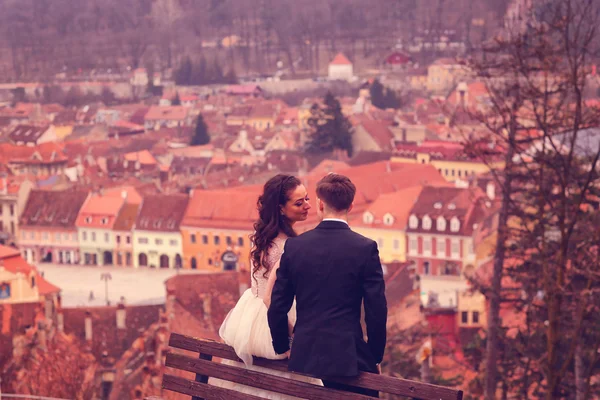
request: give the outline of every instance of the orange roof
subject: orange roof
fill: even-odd
[[[45,295],[54,293],[58,293],[62,290],[60,288],[47,281],[46,279],[39,275],[38,275],[36,279],[37,279],[38,290],[40,295]]]
[[[369,206],[367,210],[373,217],[373,223],[365,223],[362,219],[356,222],[356,224],[365,227],[381,228],[388,229],[401,230],[405,228],[407,223],[410,212],[422,190],[424,186],[414,186],[400,191],[382,195]],[[387,213],[393,217],[392,224],[385,224],[383,218]]]
[[[125,202],[128,204],[141,204],[142,200],[142,197],[136,189],[135,187],[131,186],[124,186],[120,187],[116,187],[104,190],[104,196],[111,197],[118,197],[125,198]]]
[[[322,161],[310,171],[310,175],[323,176],[330,172],[336,172],[341,170],[345,170],[351,167],[346,162],[335,160],[325,159]]]
[[[154,165],[158,163],[157,162],[153,155],[147,150],[141,150],[143,151],[129,153],[125,154],[124,158],[128,161],[138,161],[142,164],[150,165]]]
[[[152,106],[149,110],[145,116],[145,120],[184,120],[188,117],[189,109],[183,106]]]
[[[242,229],[251,230],[253,224],[257,217],[257,209],[256,202],[260,192],[258,191],[241,191],[233,189],[227,190],[218,190],[210,191],[194,190],[181,226],[204,227],[219,227],[233,229]]]
[[[121,197],[112,196],[92,195],[88,199],[81,209],[80,213],[84,214],[101,215],[105,215],[116,216],[124,203],[124,199]]]
[[[338,53],[335,57],[331,62],[330,65],[353,65],[343,53]]]
[[[14,274],[21,272],[25,274],[29,274],[31,272],[35,270],[35,268],[29,264],[23,259],[18,251],[15,254],[6,258],[2,258],[1,262],[3,267],[8,271]]]
[[[3,259],[20,255],[20,251],[16,249],[11,247],[0,245],[0,259]]]

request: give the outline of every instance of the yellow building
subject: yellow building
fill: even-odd
[[[466,67],[458,63],[454,59],[442,58],[444,59],[439,59],[429,66],[427,72],[427,88],[429,91],[438,93],[448,91],[461,80],[468,76],[468,71]]]
[[[355,231],[377,242],[380,256],[382,262],[387,263],[396,261],[403,262],[407,260],[407,246],[405,231],[409,213],[422,190],[422,186],[415,186],[400,191],[382,195],[377,198],[362,214],[357,216],[355,220],[351,220],[350,224]]]
[[[443,146],[428,146],[402,145],[397,148],[397,155],[391,158],[391,162],[407,163],[430,164],[436,168],[439,172],[447,181],[452,182],[459,180],[464,180],[473,175],[477,175],[489,172],[490,168],[501,169],[504,165],[503,161],[499,161],[488,164],[482,162],[474,159],[468,159],[462,155],[461,146],[452,144],[446,144]]]
[[[253,225],[257,217],[256,204],[259,193],[253,190],[232,189],[230,190],[216,190],[208,191],[194,190],[191,195],[190,202],[181,226],[181,234],[183,242],[184,268],[197,269],[211,271],[230,270],[249,271],[249,262],[251,245],[249,237],[253,231]]]
[[[144,198],[133,229],[133,237],[134,267],[171,268],[181,268],[183,264],[183,251],[180,225],[188,204],[188,197],[184,195],[152,195]]]

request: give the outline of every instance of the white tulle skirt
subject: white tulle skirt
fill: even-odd
[[[275,360],[284,359],[285,355],[277,355],[273,348],[271,335],[268,323],[267,308],[262,299],[255,296],[249,288],[243,294],[235,306],[228,314],[220,328],[219,333],[224,342],[234,348],[239,358],[243,360],[244,364],[228,360],[222,360],[223,364],[245,367],[252,370],[292,379],[322,386],[321,380],[287,372],[277,371],[257,366],[252,364],[252,356]],[[263,398],[276,400],[283,399],[297,399],[297,397],[288,396],[264,390],[211,378],[210,383],[216,386],[232,389],[243,393],[252,394]],[[296,309],[294,303],[288,314],[288,318],[293,327],[296,321]]]

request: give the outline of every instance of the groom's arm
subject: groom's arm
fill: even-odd
[[[283,354],[289,350],[288,326],[288,313],[292,305],[295,294],[290,275],[289,266],[290,263],[288,255],[289,253],[284,250],[279,267],[276,273],[276,280],[271,295],[271,301],[268,310],[268,320],[272,338],[274,351],[278,354]],[[286,249],[289,243],[286,243]]]
[[[381,363],[385,349],[386,339],[387,305],[385,294],[385,286],[381,264],[376,242],[373,242],[363,272],[363,280],[362,284],[364,300],[365,320],[367,328],[368,344],[377,363]]]

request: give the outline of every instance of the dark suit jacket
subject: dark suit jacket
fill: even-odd
[[[382,361],[386,340],[387,308],[383,275],[376,242],[354,232],[345,223],[336,221],[323,221],[313,230],[287,240],[272,294],[268,317],[275,352],[281,354],[289,350],[288,325],[288,314],[295,296],[296,300],[297,319],[289,364],[289,370],[310,374],[319,377],[356,376],[359,370],[375,372],[377,363]],[[364,341],[360,322],[363,299],[367,327],[368,343]]]

